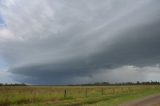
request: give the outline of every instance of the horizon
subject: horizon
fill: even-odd
[[[123,85],[121,86],[126,85],[158,85],[156,84],[160,85],[160,81],[137,81],[135,82],[117,82],[119,83],[114,82],[110,83],[111,82],[100,82],[88,83],[84,83],[70,84],[60,84],[62,85],[58,84],[60,85],[56,84],[58,85],[52,84],[44,84],[40,85],[38,84],[34,84],[20,83],[0,83],[0,86],[101,86],[105,85],[103,86],[112,85]]]

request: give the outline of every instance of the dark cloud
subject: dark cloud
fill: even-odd
[[[155,1],[145,0],[141,1],[137,0],[131,1],[124,0],[120,1],[114,0],[103,0],[100,2],[96,0],[83,1],[76,1],[72,0],[69,2],[61,0],[54,1],[42,0],[31,2],[29,1],[18,0],[14,2],[3,3],[2,13],[6,21],[8,27],[6,30],[11,33],[7,33],[8,39],[0,43],[1,45],[0,56],[3,56],[8,65],[9,72],[13,74],[13,80],[35,84],[58,84],[79,83],[103,81],[117,82],[124,81],[149,80],[154,76],[148,78],[148,75],[152,69],[159,70],[159,66],[155,65],[160,63],[160,35],[160,24],[159,1]],[[144,69],[148,70],[150,71],[145,71]],[[38,7],[41,6],[41,9]]]

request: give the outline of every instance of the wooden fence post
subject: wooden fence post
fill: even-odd
[[[88,97],[88,89],[86,88],[85,92],[85,96]]]
[[[104,95],[104,89],[102,87],[101,92],[101,94]]]
[[[64,97],[67,97],[67,90],[65,88],[64,93]]]

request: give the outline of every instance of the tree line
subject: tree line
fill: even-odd
[[[130,85],[160,85],[160,82],[156,81],[152,81],[142,82],[139,81],[135,82],[126,82],[116,83],[102,82],[91,83],[83,84],[72,84],[68,86],[117,86]]]
[[[23,83],[19,83],[9,84],[7,83],[3,84],[5,83],[0,83],[0,86],[27,86],[27,85]]]
[[[71,84],[67,85],[68,86],[116,86],[131,85],[160,85],[160,82],[156,81],[152,81],[142,82],[139,81],[135,82],[126,82],[116,83],[102,82],[91,83],[81,84]],[[24,83],[16,83],[12,84],[4,83],[0,83],[0,86],[30,86]],[[56,86],[54,84],[52,85],[46,85],[49,86]],[[66,85],[60,85],[62,86],[66,86]],[[39,85],[42,86],[46,86],[44,85]]]

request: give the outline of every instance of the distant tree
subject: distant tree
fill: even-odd
[[[148,82],[150,81],[144,82],[136,81],[138,82],[128,82],[116,83],[102,82],[91,83],[85,84],[75,84],[78,86],[113,86],[116,85],[114,86],[121,85],[160,85],[160,82],[156,81],[152,81]],[[74,85],[69,85],[72,86],[76,86]]]

